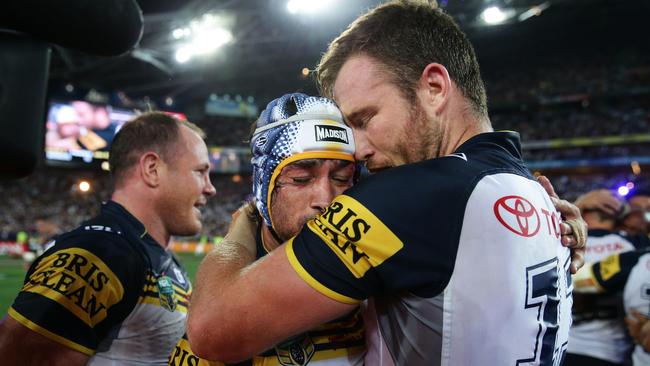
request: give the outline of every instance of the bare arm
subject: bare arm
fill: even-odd
[[[188,324],[188,335],[192,349],[199,357],[222,362],[237,362],[251,357],[272,347],[282,340],[345,314],[353,309],[355,305],[340,303],[325,296],[315,290],[299,277],[289,262],[284,245],[262,259],[250,264],[254,259],[252,253],[239,244],[224,240],[218,249],[208,254],[202,263],[197,274],[196,287],[191,301]]]
[[[75,366],[86,365],[90,356],[74,350],[47,338],[31,330],[10,317],[6,317],[0,325],[0,345],[1,363],[4,365],[39,366],[43,365],[60,366]]]
[[[575,203],[578,208],[582,210],[589,209],[595,209],[600,210],[612,216],[617,216],[623,208],[623,203],[613,195],[611,191],[604,189],[599,189],[588,192],[579,197],[578,198]]]

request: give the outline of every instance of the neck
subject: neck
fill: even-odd
[[[260,226],[262,227],[261,231],[262,243],[265,249],[269,252],[274,250],[282,244],[275,235],[274,236],[270,229],[265,223]]]
[[[479,134],[493,131],[490,121],[487,117],[479,117],[466,106],[460,113],[455,112],[453,116],[447,116],[441,123],[441,138],[438,150],[433,152],[434,157],[447,156],[455,151],[465,142],[471,138]]]
[[[155,210],[152,207],[153,202],[145,198],[147,195],[141,195],[121,189],[116,189],[111,198],[114,201],[123,206],[126,210],[143,224],[148,234],[162,247],[166,249],[169,243],[170,235],[163,224],[161,218],[155,214]]]

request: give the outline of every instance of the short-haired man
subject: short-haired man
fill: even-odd
[[[650,193],[646,191],[634,191],[627,199],[630,210],[621,221],[620,228],[630,235],[650,235]]]
[[[239,211],[236,215],[247,215],[252,224],[242,232],[230,233],[219,247],[245,244],[257,258],[261,258],[297,234],[306,222],[324,211],[329,205],[333,198],[352,186],[356,171],[354,160],[354,140],[350,129],[343,124],[340,112],[331,100],[320,97],[312,97],[299,93],[292,93],[271,101],[256,122],[256,129],[251,139],[251,147],[253,155],[253,187],[255,206],[249,205]],[[349,314],[279,343],[271,349],[252,358],[249,365],[307,365],[311,366],[328,365],[363,365],[365,346],[362,320],[360,309],[356,308]],[[185,336],[179,342],[169,361],[169,366],[216,365],[194,355]],[[231,241],[232,236],[249,238],[245,243]]]
[[[522,163],[518,134],[510,132],[493,133],[487,113],[485,92],[474,52],[468,40],[451,18],[429,1],[392,1],[361,16],[330,45],[318,69],[322,91],[337,102],[355,136],[356,158],[376,173],[337,197],[323,214],[308,222],[300,234],[261,260],[249,265],[254,258],[244,252],[217,251],[208,256],[200,268],[188,323],[189,341],[196,352],[209,358],[232,362],[256,353],[285,338],[346,313],[364,299],[373,297],[381,338],[376,350],[379,365],[550,365],[562,363],[571,320],[570,251],[561,245],[560,232],[569,228],[562,225],[551,199]],[[575,225],[581,236],[585,227]]]
[[[140,116],[124,125],[112,144],[109,163],[116,184],[111,200],[102,205],[100,214],[72,231],[58,236],[54,245],[39,257],[28,271],[24,285],[9,311],[9,315],[0,326],[0,351],[3,365],[165,365],[169,354],[185,329],[187,307],[191,286],[183,269],[166,250],[171,235],[194,235],[202,228],[200,208],[216,192],[210,181],[207,148],[197,127],[157,111]]]

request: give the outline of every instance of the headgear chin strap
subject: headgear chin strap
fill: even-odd
[[[267,226],[273,228],[270,211],[271,203],[271,194],[275,185],[275,180],[285,166],[295,161],[314,158],[347,160],[354,162],[355,146],[351,129],[344,124],[341,113],[332,100],[321,97],[311,97],[301,93],[294,93],[285,95],[270,102],[257,120],[256,129],[251,139],[253,174],[253,189],[256,205]]]

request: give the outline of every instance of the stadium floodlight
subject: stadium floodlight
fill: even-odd
[[[175,56],[177,62],[184,63],[196,56],[208,54],[228,43],[233,39],[232,33],[228,30],[218,25],[218,17],[209,13],[204,15],[200,18],[191,20],[188,27],[175,29],[172,34],[175,39],[186,39],[183,43],[177,50]]]
[[[188,46],[183,46],[176,51],[175,56],[176,61],[182,64],[190,60],[193,55],[192,54],[191,48]]]
[[[178,28],[173,30],[172,35],[174,39],[179,39],[183,38],[186,34],[185,29],[181,28]]]
[[[208,29],[204,29],[194,36],[194,39],[191,44],[193,54],[198,55],[210,53],[230,42],[233,38],[231,32],[222,28],[212,28]]]
[[[78,185],[79,190],[84,193],[90,191],[90,189],[91,187],[89,182],[85,181],[81,181]]]
[[[481,18],[488,24],[494,25],[495,24],[499,24],[503,22],[508,18],[505,12],[501,10],[498,6],[491,6],[482,11]]]
[[[287,7],[288,11],[292,14],[303,13],[314,13],[319,11],[329,6],[333,3],[333,0],[289,0],[287,3]]]

